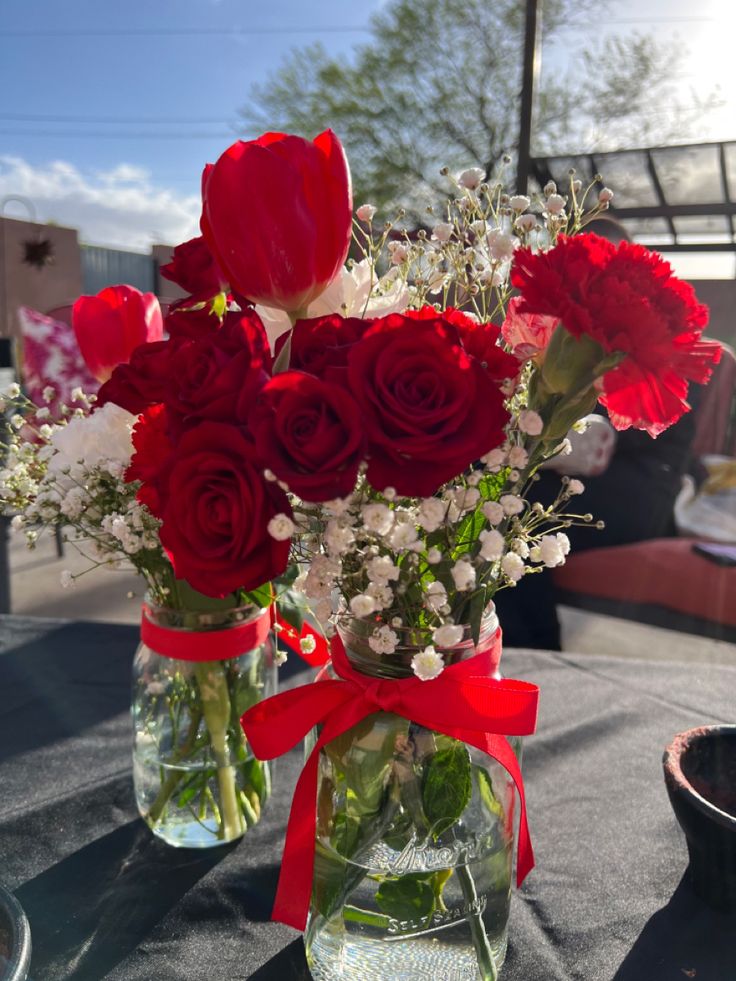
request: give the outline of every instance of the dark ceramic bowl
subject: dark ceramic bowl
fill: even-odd
[[[671,803],[678,821],[686,836],[689,855],[689,877],[695,893],[713,908],[727,912],[736,911],[736,724],[695,728],[677,735],[665,751],[663,761],[665,780]]]
[[[29,924],[21,906],[13,896],[0,885],[0,981],[25,981],[28,975],[31,955],[31,941]]]

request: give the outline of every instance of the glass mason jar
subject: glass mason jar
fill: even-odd
[[[363,981],[424,981],[429,978],[456,981],[496,979],[506,953],[514,838],[514,783],[505,769],[486,754],[455,739],[387,712],[376,712],[321,750],[317,803],[317,834],[313,890],[305,941],[308,964],[315,981],[359,978]],[[367,644],[372,626],[360,620],[339,631],[353,668],[376,678],[410,677],[412,656],[425,647],[406,631],[400,648],[391,656],[376,655]],[[443,654],[447,665],[475,654],[469,627],[461,643]],[[491,605],[483,621],[478,649],[490,646],[499,624]],[[513,748],[519,758],[522,740],[511,738]],[[328,664],[319,677],[336,677]],[[497,657],[490,673],[499,678]]]
[[[134,729],[133,771],[136,800],[140,814],[155,834],[173,846],[209,848],[240,837],[259,820],[263,804],[270,794],[270,764],[257,760],[251,752],[239,722],[241,714],[257,702],[276,693],[276,671],[273,634],[268,630],[269,611],[250,607],[202,612],[180,611],[147,604],[145,615],[154,628],[140,644],[134,658],[132,705]],[[203,653],[227,652],[227,659],[203,660],[181,659],[193,643]],[[214,632],[210,646],[206,642],[207,632]]]

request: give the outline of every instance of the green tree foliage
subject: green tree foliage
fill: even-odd
[[[249,136],[267,128],[313,135],[330,125],[345,143],[351,164],[358,201],[369,200],[378,206],[399,203],[419,215],[430,201],[445,198],[447,189],[438,172],[443,165],[455,169],[480,165],[494,173],[504,153],[514,154],[517,138],[525,3],[519,0],[396,0],[372,19],[372,41],[358,48],[351,59],[330,57],[319,43],[293,52],[264,85],[255,88],[243,114]],[[534,152],[561,153],[632,146],[655,138],[660,141],[683,137],[688,120],[677,109],[676,89],[671,81],[679,54],[643,35],[602,37],[593,20],[601,15],[601,5],[588,0],[545,0],[543,23],[545,50],[554,51],[553,65],[542,74],[535,119]],[[583,36],[593,40],[580,50],[564,50],[565,41]],[[573,17],[590,25],[584,35],[567,32]],[[553,66],[561,62],[568,66],[563,74]]]

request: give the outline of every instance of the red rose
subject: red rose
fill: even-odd
[[[163,402],[169,387],[171,348],[170,342],[160,341],[141,345],[133,351],[127,364],[121,364],[116,367],[108,381],[100,387],[96,405],[101,406],[108,402],[113,402],[135,415],[141,414],[147,406]]]
[[[242,424],[246,422],[258,392],[268,379],[270,356],[266,334],[260,319],[253,310],[227,314],[220,329],[197,340],[180,341],[171,357],[171,377],[169,391],[165,400],[173,422],[178,421],[178,426],[188,426],[198,419]]]
[[[268,522],[278,514],[291,514],[287,498],[277,484],[265,481],[254,446],[236,426],[206,422],[183,434],[173,456],[163,504],[160,538],[178,576],[205,595],[223,597],[238,589],[253,590],[284,572],[288,561],[289,541],[276,541],[267,531]]]
[[[502,442],[508,416],[500,389],[476,360],[465,353],[455,328],[438,315],[433,319],[412,319],[396,313],[375,322],[349,353],[348,384],[362,411],[368,443],[368,479],[378,491],[392,485],[401,496],[431,496],[439,486],[467,469],[473,462]]]
[[[91,373],[102,383],[108,379],[117,365],[127,362],[133,350],[141,344],[160,340],[163,335],[163,324],[161,311],[157,298],[151,293],[143,293],[131,286],[120,285],[107,287],[94,296],[81,296],[74,304],[72,316],[73,325],[81,353]]]
[[[344,373],[347,366],[349,352],[352,346],[374,322],[372,319],[345,318],[336,313],[317,318],[298,320],[291,332],[291,348],[289,365],[292,369],[305,372],[322,378],[335,377],[334,370]],[[281,334],[276,343],[276,357],[290,334]]]
[[[202,235],[179,245],[174,249],[172,259],[169,263],[158,267],[161,275],[180,286],[195,299],[205,300],[227,289],[227,282],[208,248]]]
[[[157,517],[161,517],[162,509],[162,496],[166,486],[174,446],[167,435],[169,428],[164,404],[148,407],[140,416],[133,429],[132,438],[134,452],[124,478],[129,482],[140,481],[142,485],[135,496]]]
[[[713,365],[720,359],[720,344],[700,340],[708,315],[707,308],[698,302],[692,287],[674,277],[668,263],[642,246],[622,241],[618,246],[592,233],[569,237],[561,236],[554,248],[545,253],[533,253],[528,249],[516,250],[511,282],[521,293],[520,311],[556,317],[573,338],[591,337],[605,354],[622,356],[619,364],[602,374],[600,399],[616,429],[641,428],[655,437],[689,410],[686,400],[688,381],[707,382]]]
[[[478,361],[493,380],[499,383],[517,378],[521,366],[518,361],[499,346],[501,329],[493,323],[480,323],[461,311],[451,307],[441,314],[442,320],[454,326],[466,352]],[[406,311],[405,316],[415,319],[436,319],[439,315],[432,306],[426,306],[417,311]]]
[[[346,496],[353,491],[359,466],[364,456],[364,436],[358,405],[344,389],[298,371],[286,371],[273,377],[262,390],[257,408],[251,421],[251,427],[259,454],[266,466],[296,494],[304,500],[318,502]]]
[[[256,303],[293,313],[304,308],[324,291],[343,265],[350,245],[352,226],[352,203],[349,171],[343,148],[333,132],[327,129],[312,142],[296,136],[270,132],[251,142],[237,141],[203,174],[203,209],[201,227],[209,247],[234,290]]]

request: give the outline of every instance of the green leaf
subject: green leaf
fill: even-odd
[[[243,594],[246,602],[251,603],[263,609],[267,608],[272,603],[272,591],[270,583],[266,583],[254,590],[249,591]]]
[[[292,627],[299,633],[301,631],[305,617],[309,610],[308,606],[303,599],[303,595],[291,589],[288,589],[279,596],[277,604],[278,612],[283,620]]]
[[[436,897],[432,874],[409,874],[395,879],[387,879],[382,882],[375,894],[375,901],[381,911],[394,918],[401,920],[414,920],[427,918],[435,911]]]
[[[361,822],[358,816],[343,811],[336,813],[333,824],[333,832],[331,838],[331,843],[335,849],[342,857],[349,858],[356,852],[361,836]]]
[[[437,751],[425,767],[422,785],[422,796],[424,811],[435,839],[454,825],[459,819],[470,800],[472,792],[471,763],[468,751],[463,743],[453,739],[448,746]]]
[[[472,766],[476,775],[478,787],[481,799],[486,808],[489,813],[494,815],[502,822],[504,819],[504,809],[494,793],[491,779],[487,771],[481,766]]]

